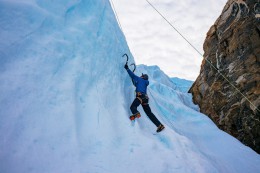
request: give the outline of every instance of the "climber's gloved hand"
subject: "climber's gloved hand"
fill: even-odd
[[[126,63],[124,67],[126,70],[129,69],[128,65]]]

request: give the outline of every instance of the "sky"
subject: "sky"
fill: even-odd
[[[199,74],[202,58],[172,27],[150,6],[146,0],[110,0],[113,4],[118,16],[120,24],[127,40],[131,52],[135,59],[136,64],[155,65],[159,66],[165,73],[171,77],[177,77],[191,80],[195,80]],[[209,0],[205,1],[199,0],[149,0],[157,9],[188,41],[204,55],[203,44],[209,29],[220,15],[227,1],[228,0]]]

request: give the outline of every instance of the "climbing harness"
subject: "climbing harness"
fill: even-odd
[[[142,92],[137,92],[136,94],[136,98],[140,101],[142,105],[148,105],[149,99],[149,98],[147,94],[140,93]]]
[[[173,24],[166,19],[166,17],[165,17],[155,8],[153,4],[152,4],[147,0],[146,0],[149,5],[166,21],[182,38],[196,51],[199,55],[203,57],[203,54],[194,46],[193,45],[190,41],[179,32],[173,25]],[[206,62],[218,72],[231,86],[247,100],[256,110],[260,112],[260,111],[246,96],[233,84],[231,82],[226,76],[221,73],[217,67],[216,67],[205,57]]]

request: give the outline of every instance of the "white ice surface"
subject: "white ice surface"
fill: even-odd
[[[253,173],[260,172],[260,156],[231,136],[218,129],[208,117],[198,112],[196,107],[191,100],[191,95],[176,89],[176,85],[165,74],[155,67],[140,67],[137,74],[145,70],[151,78],[148,92],[152,110],[158,118],[167,128],[159,134],[155,133],[156,128],[140,109],[142,117],[134,122],[129,121],[130,112],[129,107],[134,97],[134,88],[124,68],[125,59],[121,54],[128,53],[130,58],[129,63],[134,62],[124,37],[117,24],[108,0],[0,0],[0,119],[0,173],[147,173],[224,173]]]

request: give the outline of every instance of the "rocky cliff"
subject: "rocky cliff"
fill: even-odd
[[[220,16],[209,30],[204,45],[204,58],[202,62],[200,74],[189,91],[193,94],[193,101],[200,106],[200,110],[211,118],[218,126],[218,127],[232,135],[259,153],[260,153],[260,92],[260,0],[228,0]]]

